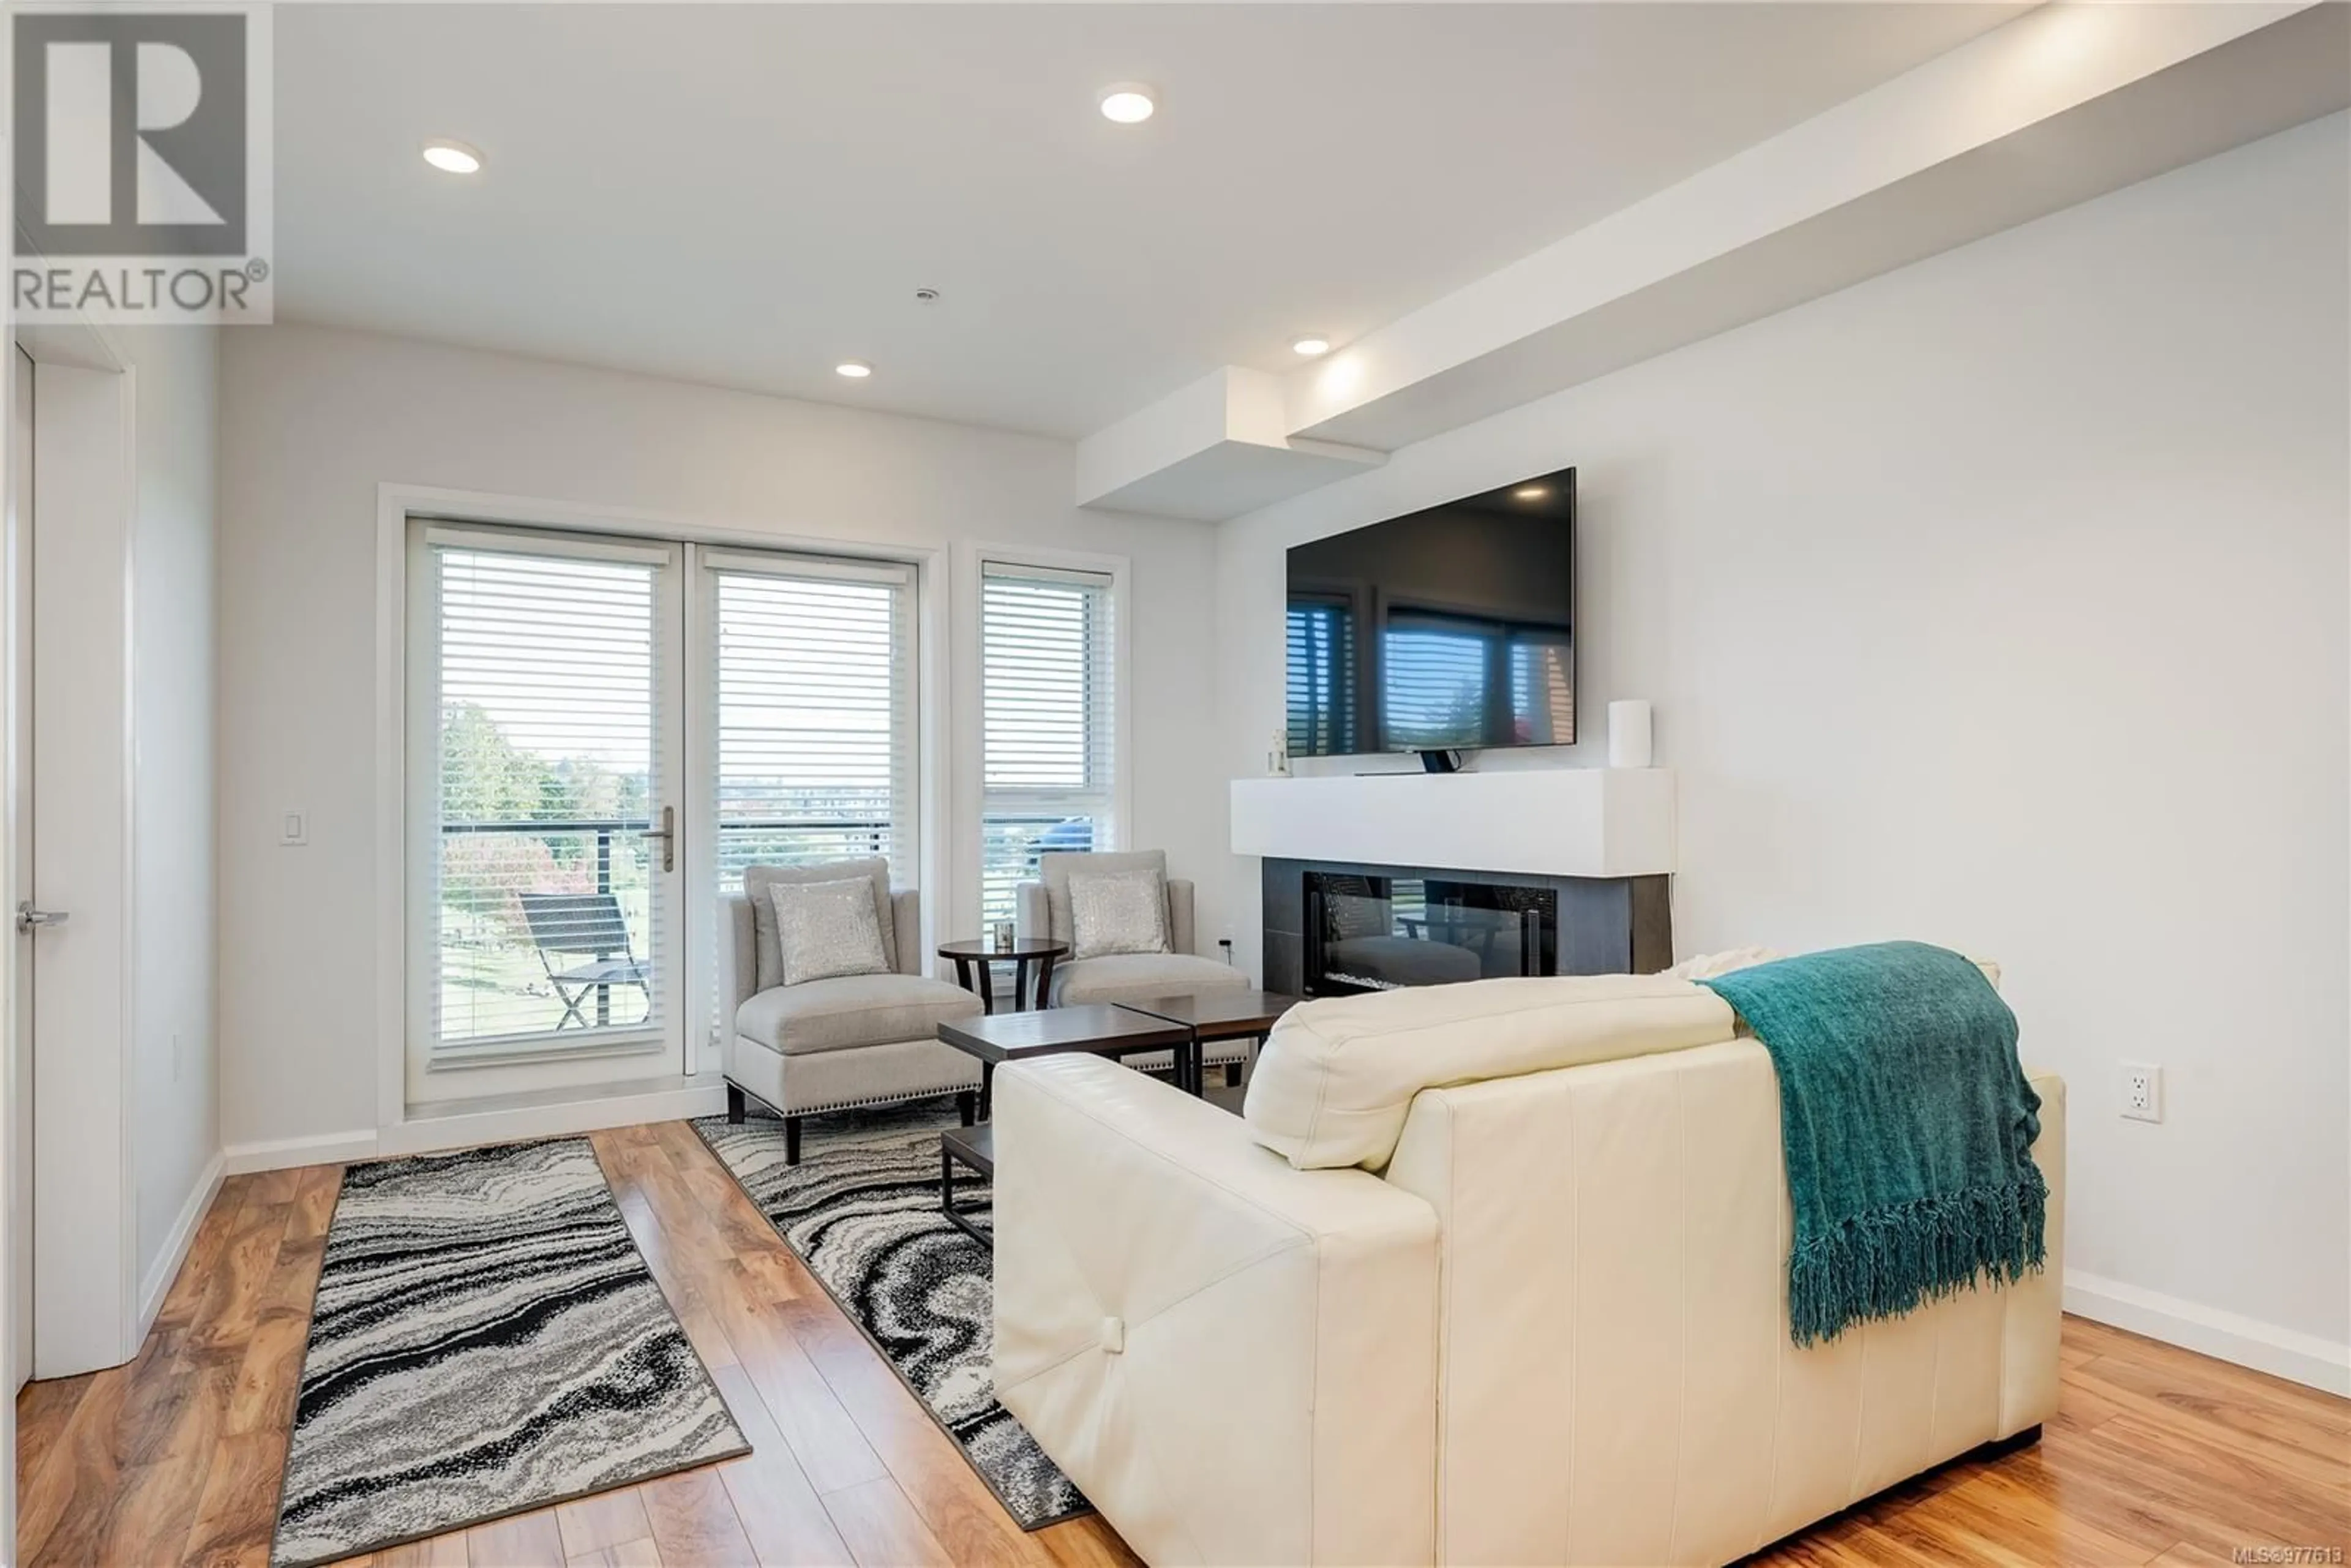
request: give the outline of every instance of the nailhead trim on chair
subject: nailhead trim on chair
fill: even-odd
[[[977,1092],[977,1085],[955,1086],[883,1096],[872,1096],[851,1100],[830,1102],[786,1110],[771,1105],[747,1088],[744,1092],[779,1114],[797,1116],[820,1114],[838,1110],[864,1108],[911,1103],[925,1099],[946,1098],[962,1092]],[[1228,1054],[1206,1054],[1203,1064],[1220,1066],[1244,1062],[1249,1059],[1245,1040],[1238,1051]],[[1155,1071],[1153,1076],[1163,1076],[1173,1071],[1171,1068]]]

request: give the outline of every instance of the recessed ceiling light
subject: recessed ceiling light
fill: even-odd
[[[872,368],[869,362],[854,360],[840,361],[835,367],[836,374],[852,379],[863,379],[872,375]]]
[[[1330,340],[1320,335],[1310,334],[1293,340],[1290,346],[1295,353],[1306,357],[1317,357],[1328,352],[1331,347]]]
[[[1101,111],[1107,119],[1121,124],[1140,123],[1151,118],[1155,110],[1155,93],[1148,86],[1138,83],[1117,83],[1104,89],[1099,100]]]
[[[1516,488],[1512,493],[1516,498],[1531,501],[1543,499],[1551,494],[1548,486],[1541,485],[1528,485]]]
[[[444,172],[459,174],[469,174],[478,172],[485,162],[480,151],[462,142],[445,139],[428,141],[423,148],[422,155],[430,165]]]

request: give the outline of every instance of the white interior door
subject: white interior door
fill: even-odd
[[[20,862],[18,895],[49,915],[48,923],[14,942],[31,1009],[17,1046],[31,1052],[34,1085],[33,1192],[34,1377],[66,1375],[121,1363],[138,1348],[133,1166],[136,1133],[130,1113],[131,879],[131,523],[133,513],[134,389],[129,373],[45,361],[35,365],[34,486],[28,532],[31,651],[22,669],[31,728],[20,754],[34,854]]]
[[[682,828],[684,759],[682,546],[658,541],[581,538],[418,520],[411,524],[408,737],[410,910],[407,1096],[411,1105],[669,1078],[685,1072]]]
[[[11,1109],[8,1134],[7,1290],[10,1326],[8,1346],[12,1388],[23,1386],[33,1366],[33,1151],[34,1122],[30,932],[16,928],[12,915],[32,897],[32,802],[29,787],[31,613],[30,571],[34,380],[31,359],[15,349],[6,486],[4,552],[9,644],[5,651],[7,723],[5,771],[5,815],[12,831],[5,851],[8,868],[5,913],[10,919],[6,984],[8,1015],[0,1023],[5,1039]]]

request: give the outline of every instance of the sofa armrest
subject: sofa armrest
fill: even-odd
[[[2043,1270],[2003,1288],[2003,1370],[1999,1433],[2003,1437],[2054,1417],[2059,1396],[2058,1342],[2062,1325],[2066,1199],[2066,1085],[2053,1071],[2026,1067],[2027,1080],[2042,1100],[2039,1134],[2031,1153],[2049,1188],[2045,1219],[2045,1260]]]
[[[1186,1563],[1426,1563],[1435,1560],[1437,1219],[1429,1204],[1359,1170],[1297,1171],[1251,1140],[1240,1120],[1147,1077],[1092,1056],[1068,1055],[1007,1065],[994,1076],[995,1378],[998,1396],[1144,1558],[1162,1568]]]
[[[735,894],[721,898],[720,936],[718,945],[721,1040],[732,1040],[737,1009],[758,991],[754,911],[747,895]]]
[[[1050,916],[1047,891],[1042,882],[1028,881],[1016,884],[1015,929],[1020,939],[1041,939],[1049,937],[1050,933]]]
[[[1180,954],[1196,953],[1195,884],[1190,879],[1168,878],[1165,884],[1168,908],[1170,949]]]
[[[891,908],[897,960],[896,968],[898,973],[919,976],[925,973],[927,955],[922,940],[919,891],[911,889],[893,889]]]

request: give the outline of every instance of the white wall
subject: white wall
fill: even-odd
[[[135,1266],[147,1300],[166,1284],[220,1147],[215,1048],[214,694],[216,606],[214,477],[218,331],[174,326],[119,330],[110,339],[134,368],[137,487],[131,530],[131,723],[133,769],[131,938],[130,1087],[136,1213]]]
[[[2306,1375],[2351,1340],[2351,1164],[2346,1164],[2346,800],[2351,795],[2346,716],[2346,518],[2350,518],[2346,118],[2335,115],[1397,453],[1384,468],[1226,525],[1219,540],[1219,708],[1228,770],[1253,774],[1281,714],[1280,556],[1289,544],[1572,463],[1581,467],[1581,745],[1495,765],[1599,765],[1607,699],[1639,695],[1656,703],[1658,758],[1681,778],[1676,946],[1685,954],[1760,941],[1792,949],[1902,935],[1999,957],[2031,1060],[2057,1067],[2073,1084],[2068,1251],[2077,1305],[2118,1315],[2136,1292],[2156,1293],[2147,1326]],[[2118,1061],[2160,1063],[2169,1114],[2159,1126],[2116,1117]],[[1241,951],[1258,953],[1251,861],[1228,862]]]
[[[1134,843],[1156,845],[1213,883],[1224,853],[1212,709],[1213,537],[1205,526],[1074,509],[1071,447],[1057,442],[343,331],[281,326],[230,332],[223,362],[221,764],[223,1123],[231,1146],[371,1131],[376,1126],[375,918],[379,902],[400,894],[375,882],[374,614],[377,485],[392,482],[530,497],[776,532],[928,548],[971,540],[1123,554],[1134,563]],[[971,905],[940,919],[944,935],[970,935],[977,881],[946,894]],[[308,848],[277,846],[280,812],[310,812]],[[1204,942],[1221,933],[1223,912],[1212,900],[1202,908]]]

